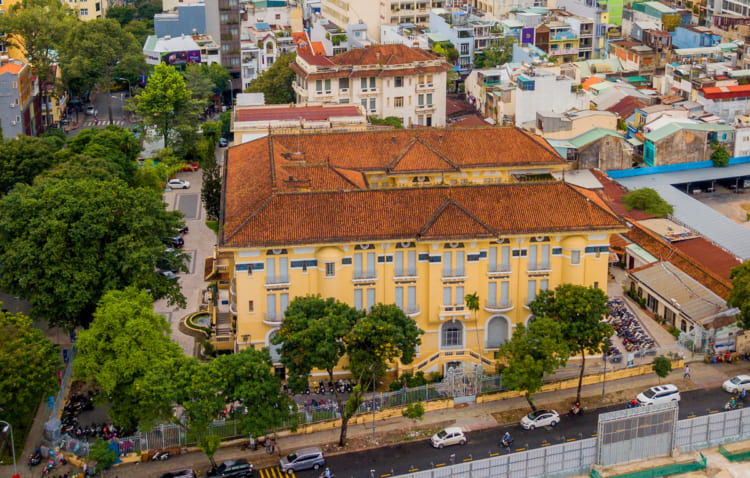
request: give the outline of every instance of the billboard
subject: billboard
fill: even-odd
[[[534,38],[534,28],[532,27],[530,28],[523,28],[521,34],[521,45],[533,44],[535,43]]]
[[[161,61],[169,65],[183,65],[187,63],[200,63],[201,59],[200,50],[189,51],[167,52],[161,54]]]

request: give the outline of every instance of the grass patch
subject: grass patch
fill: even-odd
[[[218,234],[219,232],[219,228],[218,221],[206,221],[206,226],[213,231]]]

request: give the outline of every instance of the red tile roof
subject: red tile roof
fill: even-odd
[[[318,41],[319,42],[312,42],[311,44],[312,50],[314,55],[325,55],[325,49],[323,43]]]
[[[279,105],[278,106],[250,107],[236,107],[236,121],[253,121],[294,120],[303,119],[309,121],[319,121],[326,120],[332,117],[337,117],[352,116],[357,117],[362,116],[359,110],[356,106],[349,105],[333,106],[319,106]]]
[[[18,64],[14,62],[8,62],[0,67],[0,74],[10,73],[16,75],[24,68],[25,64]]]
[[[627,118],[634,113],[635,110],[644,106],[644,103],[632,96],[626,96],[612,106],[605,110],[616,114],[623,119]]]
[[[373,65],[402,65],[420,61],[427,61],[437,59],[438,56],[426,50],[418,48],[414,48],[401,44],[388,44],[386,45],[377,45],[366,48],[356,48],[330,58],[332,62],[338,65],[350,65],[354,66]]]
[[[472,114],[461,119],[451,124],[448,126],[454,128],[459,127],[487,127],[488,123],[478,114]]]
[[[693,258],[707,269],[725,280],[729,281],[731,269],[742,264],[735,256],[719,247],[702,237],[682,241],[678,241],[671,244],[674,248]]]
[[[458,171],[458,168],[447,158],[439,152],[426,144],[420,139],[416,138],[412,138],[406,147],[388,167],[389,171],[402,173],[407,172],[427,172],[450,171]]]
[[[705,87],[701,89],[705,98],[710,99],[720,99],[743,98],[750,97],[750,85],[737,85],[735,86]]]

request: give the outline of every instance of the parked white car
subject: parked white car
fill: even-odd
[[[750,391],[750,376],[746,375],[738,375],[724,382],[722,386],[723,390],[730,393],[735,393],[742,390]]]
[[[655,386],[641,393],[636,397],[639,404],[642,405],[653,405],[671,402],[675,401],[679,402],[681,399],[679,392],[676,386],[671,384],[667,384],[663,385]]]
[[[554,427],[559,423],[560,419],[559,413],[554,410],[549,410],[543,409],[541,410],[537,410],[522,418],[520,424],[524,429],[529,430],[546,426]]]
[[[433,435],[431,439],[432,447],[441,449],[445,446],[455,445],[456,444],[463,445],[467,442],[467,438],[461,428],[457,427],[448,427]]]
[[[167,182],[167,185],[172,189],[188,189],[190,188],[190,184],[188,181],[180,179],[172,179]]]

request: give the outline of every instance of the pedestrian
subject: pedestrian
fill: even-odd
[[[691,378],[690,373],[690,369],[689,365],[686,364],[684,372],[683,379],[687,378],[689,379]]]
[[[271,452],[271,446],[270,437],[268,436],[266,436],[265,441],[264,439],[266,452],[268,454],[272,453]]]
[[[275,438],[271,438],[270,445],[270,453],[273,454],[275,450],[276,442]]]

